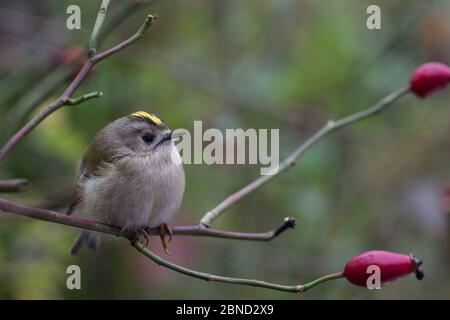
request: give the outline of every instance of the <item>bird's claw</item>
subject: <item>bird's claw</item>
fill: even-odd
[[[134,241],[142,242],[145,247],[149,244],[149,236],[146,230],[146,228],[141,228],[136,231],[136,233]],[[144,241],[141,241],[142,240]]]
[[[173,233],[169,225],[164,223],[165,224],[161,224],[160,229],[160,236],[162,243],[163,248],[166,254],[169,255],[172,253],[168,250],[169,244],[171,242]],[[167,236],[169,236],[169,239],[167,239]]]

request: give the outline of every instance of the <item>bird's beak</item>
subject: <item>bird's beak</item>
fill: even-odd
[[[168,133],[163,135],[163,138],[162,136],[161,142],[167,141],[172,139],[172,132],[170,132]]]
[[[171,131],[171,132],[164,134],[161,139],[158,143],[157,145],[158,145],[166,141],[175,140],[184,135],[186,134],[183,132],[175,132]]]

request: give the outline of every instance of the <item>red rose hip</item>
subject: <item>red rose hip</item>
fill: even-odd
[[[414,72],[411,78],[410,83],[410,87],[411,91],[421,98],[425,98],[431,95],[440,89],[444,89],[450,81],[450,68],[446,65],[442,63],[436,62],[428,62],[418,67]]]
[[[381,284],[385,284],[414,272],[419,280],[423,279],[424,275],[420,268],[422,261],[413,256],[385,251],[369,251],[356,256],[350,259],[345,266],[343,274],[346,279],[353,284],[366,287],[367,285],[367,280],[372,274],[368,268],[373,265],[380,267],[380,280]]]

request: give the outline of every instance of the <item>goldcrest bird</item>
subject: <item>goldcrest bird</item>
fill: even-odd
[[[81,160],[76,178],[76,183],[74,200],[67,213],[76,212],[100,222],[121,227],[125,231],[135,232],[142,235],[148,240],[145,229],[160,227],[162,243],[167,254],[167,235],[172,235],[168,223],[179,207],[183,196],[185,185],[185,177],[180,156],[173,140],[175,136],[166,123],[156,115],[141,111],[118,119],[108,125],[97,133]],[[100,236],[94,232],[82,231],[71,248],[71,254],[76,254],[83,245],[87,245],[90,249],[96,249]]]

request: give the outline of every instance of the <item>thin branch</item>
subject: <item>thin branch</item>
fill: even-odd
[[[25,191],[29,185],[29,181],[25,179],[14,179],[10,180],[0,180],[0,193],[7,193],[11,192],[15,193]]]
[[[382,99],[370,108],[346,117],[336,121],[330,120],[319,130],[304,142],[287,158],[282,162],[280,164],[276,171],[272,174],[261,176],[238,191],[229,196],[214,208],[206,213],[201,219],[199,223],[209,226],[216,219],[227,209],[252,192],[259,188],[296,164],[299,157],[313,145],[329,134],[340,129],[356,122],[373,116],[382,112],[394,102],[409,92],[409,87],[403,87]]]
[[[146,248],[143,244],[138,241],[132,241],[131,245],[144,255],[156,263],[167,268],[182,274],[199,279],[210,281],[249,286],[258,287],[281,291],[298,293],[303,292],[322,283],[332,280],[342,278],[343,276],[342,272],[335,273],[324,276],[306,284],[290,285],[281,285],[260,280],[219,276],[190,269],[165,260]]]
[[[50,210],[32,207],[17,203],[10,200],[0,198],[0,210],[36,219],[83,229],[87,230],[96,231],[107,234],[127,237],[127,235],[122,235],[120,228],[100,223],[80,217],[67,215]]]
[[[99,53],[94,56],[91,60],[96,63],[126,48],[131,45],[138,40],[143,37],[146,31],[151,25],[155,23],[157,19],[157,15],[153,15],[149,14],[146,18],[143,24],[137,32],[129,38],[121,43],[109,49]]]
[[[66,104],[71,106],[79,104],[91,99],[100,97],[104,94],[102,92],[98,91],[94,92],[92,92],[81,96],[77,98],[69,98]]]
[[[95,55],[97,48],[98,39],[100,31],[106,17],[107,8],[108,8],[110,0],[102,0],[96,19],[91,35],[89,42],[88,55],[88,57]]]
[[[172,230],[176,235],[197,236],[205,236],[219,238],[233,239],[240,240],[263,241],[268,241],[272,240],[287,230],[294,228],[296,224],[296,220],[291,217],[286,217],[282,225],[275,229],[267,232],[257,233],[247,233],[228,231],[220,230],[207,227],[201,224],[190,226],[181,226],[173,227]],[[150,234],[159,234],[159,229],[153,229]]]
[[[129,240],[133,240],[136,235],[134,232],[125,232],[119,227],[101,223],[80,217],[66,215],[55,211],[28,206],[9,200],[0,198],[0,211],[8,212],[36,219],[69,226],[82,229],[123,237]],[[287,217],[279,227],[271,231],[259,233],[251,233],[235,232],[208,228],[202,225],[182,226],[175,226],[171,228],[174,235],[187,236],[199,236],[243,240],[260,241],[268,241],[273,239],[285,231],[295,226],[295,219]],[[159,228],[153,228],[148,233],[149,235],[160,236]]]
[[[105,41],[108,37],[114,31],[122,25],[127,18],[131,16],[135,13],[143,10],[147,6],[152,3],[158,2],[155,0],[136,0],[132,1],[121,1],[120,4],[121,5],[120,9],[115,11],[111,11],[108,13],[109,17],[103,28],[102,37],[99,38],[98,45]]]

